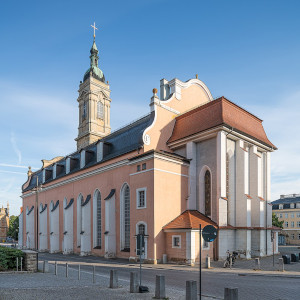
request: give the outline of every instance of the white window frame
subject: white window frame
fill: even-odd
[[[289,225],[287,220],[284,224],[284,225],[287,229],[289,226],[287,225]]]
[[[137,189],[136,190],[136,208],[138,209],[142,209],[147,208],[147,195],[146,197],[147,193],[147,188],[145,187]],[[144,206],[139,206],[139,192],[142,192],[140,191],[144,191]]]
[[[172,235],[172,248],[175,248],[180,249],[181,247],[181,235]],[[176,246],[174,243],[175,238],[179,238],[179,246]]]
[[[291,228],[294,228],[294,221],[291,221]]]
[[[285,218],[288,218],[288,213],[285,213]]]
[[[280,204],[279,207],[279,209],[283,209],[283,204]]]
[[[279,216],[279,218],[282,218],[282,213],[280,213]]]

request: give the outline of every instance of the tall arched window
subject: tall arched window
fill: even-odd
[[[84,101],[83,105],[83,109],[82,118],[83,120],[86,119],[87,109],[86,105],[86,101]]]
[[[101,227],[101,195],[98,189],[97,189],[94,194],[93,203],[93,246],[97,248],[101,248],[102,241],[101,238],[101,232],[102,234]]]
[[[130,249],[130,190],[129,185],[125,184],[122,189],[121,194],[121,216],[120,214],[121,220],[121,250],[125,251],[129,251]]]
[[[102,102],[100,100],[97,104],[97,117],[103,119],[104,113],[104,107]]]
[[[205,192],[205,215],[210,216],[211,216],[211,175],[209,170],[208,169],[205,173]]]
[[[80,194],[77,199],[77,246],[80,247],[81,245],[81,241],[82,223],[82,206],[81,206],[84,200],[82,195]]]

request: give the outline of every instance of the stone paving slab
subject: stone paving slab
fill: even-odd
[[[129,293],[129,280],[119,279],[120,288],[116,289],[108,289],[110,275],[96,274],[96,284],[92,283],[92,273],[81,270],[81,279],[78,281],[78,271],[77,266],[69,266],[69,277],[65,277],[65,267],[61,266],[58,267],[58,276],[54,275],[54,265],[49,265],[49,273],[39,273],[8,274],[0,273],[0,300],[11,300],[51,299],[55,300],[62,299],[68,299],[72,300],[81,299],[153,299],[154,296],[155,286],[147,284],[151,293],[139,294],[133,294]],[[173,289],[166,287],[166,294],[169,299],[185,300],[185,291]],[[212,297],[201,297],[204,300],[219,299]],[[39,267],[41,268],[41,263]]]

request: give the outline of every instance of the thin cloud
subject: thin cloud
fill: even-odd
[[[10,171],[0,170],[0,173],[4,173],[15,174],[22,174],[20,175],[28,174],[26,172],[22,172]]]
[[[21,164],[22,158],[21,152],[17,146],[16,140],[14,132],[11,132],[11,136],[10,139],[13,149],[16,154],[18,158],[18,164]]]
[[[21,168],[28,169],[28,166],[18,165],[8,164],[4,163],[0,163],[0,166],[6,167],[17,168]],[[37,170],[39,169],[35,167],[31,167],[32,170]]]

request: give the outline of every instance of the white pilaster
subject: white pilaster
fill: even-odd
[[[217,198],[226,197],[226,136],[224,131],[219,131],[217,137]]]
[[[187,205],[187,209],[197,209],[196,202],[197,204],[197,152],[196,143],[192,142],[188,142],[186,146],[187,159],[191,159],[189,167],[189,195]]]

